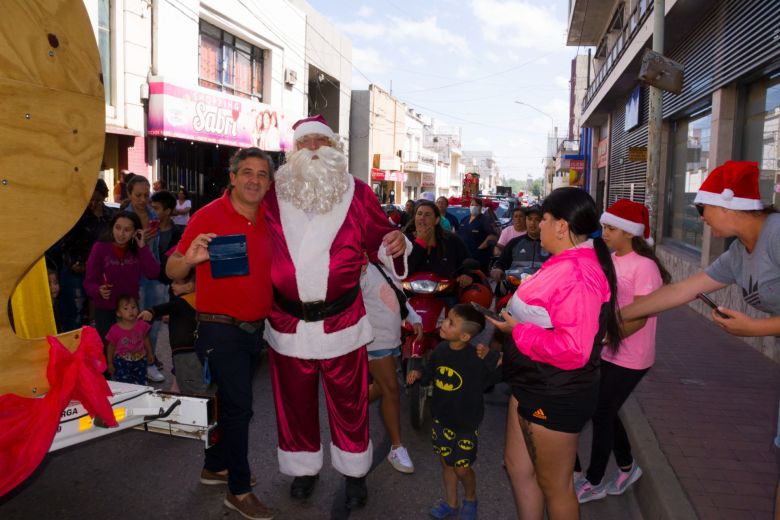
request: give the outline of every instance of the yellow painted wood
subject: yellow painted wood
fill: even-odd
[[[35,263],[18,284],[11,297],[15,332],[21,339],[37,338],[57,333],[45,258],[41,258]]]
[[[105,106],[100,75],[101,66],[92,26],[82,2],[70,0],[3,0],[0,18],[0,252],[0,306],[7,309],[9,299],[18,282],[47,249],[70,229],[82,213],[94,189],[101,161],[105,126]],[[6,312],[0,312],[0,395],[11,392],[24,396],[40,395],[47,390],[46,369],[49,345],[45,339],[22,339],[12,331]],[[77,347],[80,331],[60,335],[60,339],[71,351]]]

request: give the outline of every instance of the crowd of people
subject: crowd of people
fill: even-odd
[[[127,202],[117,212],[104,204],[109,188],[100,180],[84,214],[55,250],[60,263],[49,274],[59,284],[58,321],[67,330],[93,322],[105,343],[109,378],[138,384],[165,379],[155,352],[160,319],[167,316],[177,389],[185,393],[217,395],[221,440],[205,451],[200,483],[227,486],[224,504],[249,519],[271,519],[274,513],[251,491],[255,481],[248,464],[249,424],[253,414],[252,379],[265,341],[277,421],[279,470],[290,477],[290,496],[304,501],[313,493],[325,458],[319,426],[319,384],[323,386],[329,420],[331,465],[345,477],[345,505],[351,509],[362,507],[368,499],[366,480],[374,455],[368,428],[368,404],[377,400],[392,447],[386,460],[400,473],[413,473],[416,467],[401,439],[399,365],[402,324],[416,337],[422,337],[421,318],[407,301],[399,282],[413,273],[428,272],[453,281],[437,345],[424,367],[410,366],[405,383],[432,385],[432,445],[442,467],[444,495],[429,511],[432,518],[477,518],[476,462],[484,390],[503,380],[510,390],[503,457],[519,519],[578,519],[580,504],[623,493],[643,475],[617,412],[655,362],[656,314],[733,283],[742,287],[746,303],[771,315],[761,320],[731,309],[713,309],[713,322],[730,333],[742,336],[780,335],[780,217],[760,200],[756,163],[728,162],[710,172],[694,202],[715,236],[736,237],[727,251],[703,272],[675,283],[654,253],[647,207],[622,198],[600,215],[592,197],[579,188],[557,188],[538,206],[514,208],[511,224],[499,233],[476,198],[470,200],[469,215],[458,222],[448,210],[448,199],[408,201],[403,216],[387,216],[367,185],[351,176],[337,137],[317,115],[294,125],[294,146],[277,172],[270,156],[258,148],[240,149],[229,162],[229,186],[222,197],[194,212],[183,187],[175,195],[141,176],[124,176],[113,193]],[[498,283],[511,271],[521,271],[523,280],[498,316],[458,301],[458,292],[476,281]],[[583,472],[577,452],[579,434],[590,420],[594,427],[588,468]],[[489,346],[474,343],[488,322],[495,331]],[[619,467],[613,475],[605,475],[611,453]]]

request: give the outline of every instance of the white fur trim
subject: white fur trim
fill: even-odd
[[[644,224],[625,219],[609,212],[604,212],[600,218],[600,223],[603,225],[609,225],[615,227],[635,236],[644,237]]]
[[[269,319],[265,332],[265,337],[275,351],[285,356],[303,359],[331,359],[351,352],[373,341],[374,337],[373,330],[365,314],[356,324],[350,327],[330,333],[324,333],[324,321],[312,322],[299,321],[296,333],[286,333],[275,330]]]
[[[321,445],[319,451],[315,452],[301,451],[295,452],[287,451],[277,448],[278,454],[278,462],[281,473],[294,477],[301,476],[310,476],[317,475],[321,470],[323,463],[323,451]]]
[[[351,477],[363,477],[368,473],[371,467],[373,456],[373,446],[370,439],[366,451],[359,453],[347,452],[342,450],[332,443],[330,444],[331,460],[332,466],[343,475]]]
[[[699,191],[694,200],[694,204],[703,204],[723,207],[728,209],[748,211],[749,210],[762,210],[764,206],[760,200],[737,197],[734,197],[729,200],[725,199],[722,193],[720,194],[711,192]]]
[[[721,194],[722,198],[726,201],[730,201],[734,198],[735,194],[733,190],[727,188],[726,187]]]
[[[322,135],[332,140],[334,137],[334,133],[330,127],[318,121],[310,121],[298,125],[294,132],[293,138],[295,142],[303,137],[309,135]]]
[[[404,236],[405,242],[405,247],[403,259],[403,273],[396,273],[393,258],[387,254],[384,244],[380,244],[377,254],[379,259],[387,269],[385,270],[388,272],[395,278],[400,281],[408,277],[408,258],[412,251],[413,246],[408,238]]]
[[[286,201],[278,199],[281,224],[289,252],[296,271],[296,281],[301,301],[317,301],[326,299],[330,264],[330,250],[334,240],[345,219],[353,198],[355,189],[354,178],[350,176],[348,187],[341,200],[328,213],[315,215],[310,220],[305,212]]]

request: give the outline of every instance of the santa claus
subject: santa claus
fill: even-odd
[[[401,233],[392,227],[369,186],[348,173],[346,155],[339,149],[337,137],[320,115],[299,121],[294,126],[294,147],[277,173],[274,185],[265,197],[266,215],[272,240],[274,301],[265,335],[272,348],[269,355],[278,430],[278,459],[281,472],[294,477],[290,495],[301,500],[310,496],[323,463],[318,412],[319,380],[323,385],[331,432],[330,456],[333,467],[347,478],[346,503],[348,508],[362,507],[368,499],[365,478],[373,461],[368,429],[368,367],[365,345],[374,338],[364,308],[359,282],[365,252],[374,260],[382,261],[399,277],[405,276],[405,253],[412,249]]]

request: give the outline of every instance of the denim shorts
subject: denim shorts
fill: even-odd
[[[393,348],[387,349],[383,349],[372,351],[367,352],[369,361],[380,359],[385,357],[392,356],[396,357],[400,356],[400,346]]]

